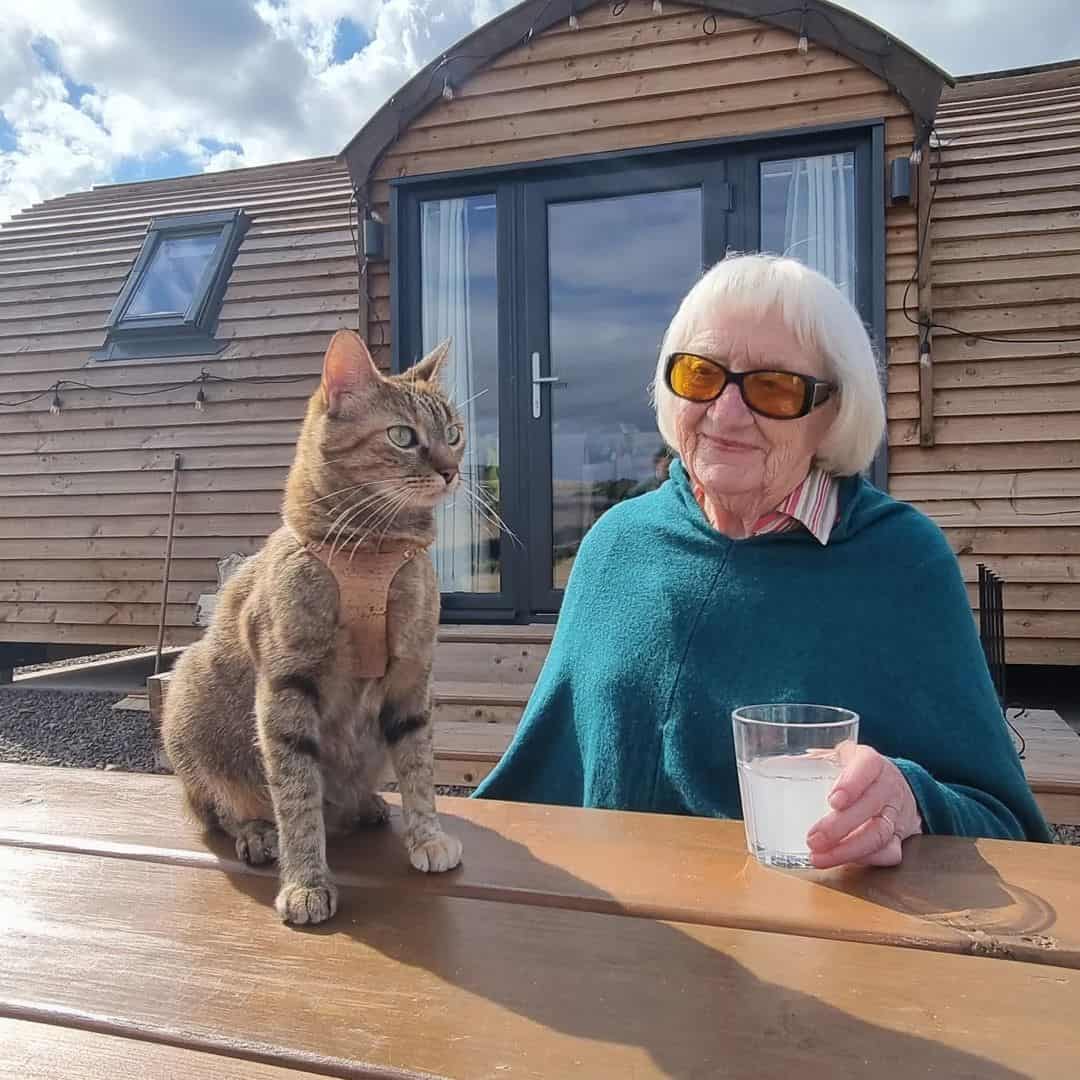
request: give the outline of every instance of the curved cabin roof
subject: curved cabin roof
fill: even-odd
[[[923,133],[932,126],[943,87],[954,82],[944,71],[865,18],[823,0],[804,0],[778,12],[776,0],[698,0],[692,5],[707,14],[748,18],[798,35],[803,31],[810,40],[847,58],[879,76],[909,105],[919,128]],[[567,20],[567,6],[546,0],[526,0],[468,35],[417,73],[373,115],[341,152],[355,187],[365,184],[378,158],[413,120],[441,96],[444,78],[457,86],[503,54]],[[586,0],[578,8],[579,13],[595,5]]]

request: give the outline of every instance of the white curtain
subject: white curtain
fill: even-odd
[[[421,203],[421,283],[422,347],[425,353],[450,336],[453,340],[450,355],[443,373],[443,384],[458,406],[468,434],[474,432],[473,369],[469,279],[469,229],[466,199],[447,199]],[[433,558],[443,592],[475,592],[482,540],[480,515],[471,499],[461,490],[452,499],[443,504],[437,514],[437,537]],[[478,485],[474,439],[469,440],[462,466],[463,478],[471,485]]]
[[[855,234],[852,154],[841,154],[792,159],[787,193],[784,241],[784,253],[798,259],[827,276],[839,286],[851,301],[855,301]]]

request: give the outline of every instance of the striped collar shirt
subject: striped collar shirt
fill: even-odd
[[[833,475],[814,465],[807,475],[777,507],[759,519],[753,531],[753,536],[789,531],[801,526],[808,530],[822,546],[827,544],[838,515],[838,487]]]

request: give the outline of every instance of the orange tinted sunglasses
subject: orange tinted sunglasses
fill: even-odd
[[[665,372],[665,383],[676,396],[698,403],[712,402],[721,395],[729,383],[736,385],[746,406],[752,411],[768,418],[785,420],[801,418],[828,400],[836,390],[835,384],[810,376],[782,370],[757,370],[746,372],[733,372],[719,362],[688,352],[674,352],[667,357]]]

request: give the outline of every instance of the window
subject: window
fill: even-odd
[[[760,246],[762,251],[792,256],[832,279],[852,301],[856,301],[856,243],[858,235],[855,206],[855,153],[847,152],[761,162],[760,170],[761,196]]]
[[[141,249],[108,318],[106,344],[93,358],[103,360],[158,356],[201,355],[220,351],[225,343],[214,341],[213,334],[233,258],[250,221],[241,210],[227,210],[152,219]]]

